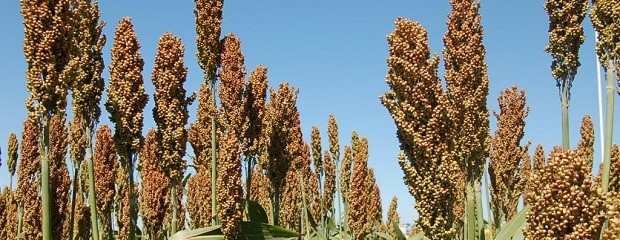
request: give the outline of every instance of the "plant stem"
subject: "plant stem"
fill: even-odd
[[[245,196],[246,202],[250,200],[251,192],[252,171],[252,166],[253,158],[250,156],[246,156],[247,163],[246,180],[246,198]]]
[[[49,157],[50,153],[49,148],[49,132],[50,114],[44,114],[43,133],[43,153],[41,157],[41,167],[42,207],[42,231],[43,240],[51,240],[51,212],[50,179],[50,172]]]
[[[78,169],[79,167],[74,164],[73,184],[72,193],[71,204],[71,208],[69,226],[69,239],[71,240],[73,239],[73,235],[74,223],[75,213],[76,197],[78,185],[77,177],[79,172]],[[75,163],[77,159],[74,159],[73,163]]]
[[[466,185],[466,193],[465,216],[466,216],[465,223],[466,229],[465,236],[465,240],[475,240],[476,230],[475,224],[476,219],[475,214],[475,203],[474,184],[474,180],[469,180],[469,176]]]
[[[217,145],[216,133],[217,129],[215,120],[216,116],[211,116],[211,148],[212,146],[211,153],[211,207],[212,225],[217,225],[218,221],[217,220],[217,193],[216,189],[217,171],[217,159],[216,161],[217,148],[216,143]],[[211,95],[214,109],[216,108],[215,85],[215,76],[213,76],[211,83]]]
[[[91,214],[91,220],[92,236],[93,240],[99,240],[99,233],[97,212],[96,199],[96,195],[94,175],[93,153],[92,140],[92,130],[89,125],[86,129],[86,137],[87,145],[86,160],[88,165],[89,187],[89,202]]]
[[[130,152],[128,160],[127,161],[127,170],[129,177],[129,184],[128,188],[129,194],[129,212],[130,216],[129,231],[129,235],[130,240],[135,240],[136,238],[136,219],[135,215],[136,211],[134,194],[134,190],[133,167],[133,160],[134,154]]]
[[[173,210],[172,208],[172,216],[171,231],[171,235],[174,235],[177,231],[177,206],[176,191],[174,181],[173,179],[170,183],[171,198]]]
[[[562,90],[561,98],[562,116],[562,134],[563,146],[566,150],[570,148],[569,139],[569,118],[568,114],[569,102],[568,95],[569,93],[568,84],[564,84],[564,86]]]
[[[603,192],[607,192],[609,187],[610,170],[611,160],[610,162],[612,145],[613,129],[614,110],[615,96],[615,68],[613,62],[613,60],[609,60],[606,69],[607,77],[607,85],[606,90],[607,90],[606,113],[606,124],[604,157],[602,177],[601,187],[602,185]]]
[[[491,198],[489,192],[490,190],[488,182],[488,170],[486,162],[485,165],[485,171],[483,177],[484,177],[485,189],[488,210],[487,208],[488,219],[489,224],[494,218],[492,214],[491,208],[492,208]],[[489,228],[490,232],[490,237],[493,238],[495,237],[495,229],[500,227],[498,223],[499,222],[496,218],[495,223],[496,224],[494,227],[492,226]]]
[[[474,184],[474,186],[476,206],[476,210],[475,212],[477,221],[476,224],[476,232],[477,236],[476,240],[477,239],[485,240],[484,223],[482,208],[483,204],[482,205],[481,190],[481,179],[477,180]],[[483,176],[484,178],[484,174],[483,172]]]

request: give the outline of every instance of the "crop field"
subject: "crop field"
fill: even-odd
[[[614,142],[615,99],[620,90],[620,0],[551,0],[522,4],[536,9],[548,21],[535,23],[520,45],[498,43],[497,25],[508,23],[510,15],[498,18],[497,5],[487,10],[485,0],[448,0],[429,3],[350,3],[286,3],[207,0],[157,2],[168,7],[170,13],[156,12],[149,1],[119,1],[114,4],[88,0],[21,0],[17,3],[3,3],[1,22],[13,30],[19,20],[20,36],[9,30],[1,39],[4,44],[21,43],[19,66],[7,47],[2,47],[0,76],[3,80],[0,135],[9,137],[1,146],[0,239],[180,240],[233,239],[341,239],[454,239],[458,240],[507,239],[620,239],[620,148]],[[527,38],[541,38],[545,79],[519,79],[542,82],[538,85],[496,78],[498,72],[513,71],[528,75],[541,59],[509,60],[528,55]],[[428,6],[418,12],[423,20],[414,15],[399,15],[407,4]],[[268,48],[256,43],[279,32],[304,38],[270,38]],[[374,16],[384,22],[376,26],[353,23]],[[584,94],[584,80],[589,87],[598,85],[598,98]],[[545,98],[533,97],[523,85],[547,92]],[[382,77],[375,78],[367,60],[380,67]],[[367,137],[367,133],[387,132],[389,139]],[[138,16],[119,16],[139,5]],[[372,103],[360,101],[359,95],[372,95]],[[380,37],[382,48],[369,45]],[[274,81],[296,77],[307,81]],[[491,35],[485,33],[487,23],[493,26]],[[333,79],[321,80],[311,78],[332,75]],[[291,31],[269,26],[293,26]],[[13,97],[22,88],[26,97]],[[174,13],[179,6],[187,7],[183,13]],[[329,8],[345,4],[347,10]],[[326,33],[335,26],[340,33]],[[538,135],[552,135],[541,142]],[[12,76],[16,65],[21,75]],[[352,78],[339,75],[351,71]],[[245,6],[247,12],[234,14]]]

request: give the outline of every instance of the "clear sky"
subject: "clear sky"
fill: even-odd
[[[324,149],[327,148],[327,116],[335,113],[339,125],[341,146],[349,144],[351,131],[355,130],[369,139],[370,167],[375,169],[385,212],[393,195],[398,197],[401,222],[412,222],[416,215],[412,198],[402,180],[403,174],[396,159],[399,149],[395,126],[386,109],[379,103],[378,96],[389,90],[384,80],[387,72],[386,60],[388,47],[385,36],[394,29],[393,22],[398,16],[421,22],[428,30],[431,49],[440,54],[443,48],[442,37],[446,30],[445,21],[450,10],[448,1],[368,1],[296,1],[264,0],[260,1],[225,1],[222,35],[233,33],[241,38],[248,73],[259,64],[267,66],[270,86],[277,87],[278,82],[287,81],[300,90],[298,102],[305,139],[309,140],[311,125],[321,127]],[[484,43],[486,47],[490,87],[488,102],[490,110],[498,110],[496,98],[501,90],[515,84],[525,89],[531,111],[527,120],[525,140],[531,140],[533,144],[543,144],[546,150],[561,143],[560,104],[557,89],[550,73],[550,56],[542,50],[547,43],[548,18],[542,6],[544,1],[483,1],[481,11],[485,33]],[[108,23],[103,30],[109,39],[104,51],[106,86],[108,81],[108,66],[114,29],[121,17],[131,16],[142,47],[141,51],[145,61],[144,78],[151,98],[145,112],[145,131],[152,127],[153,87],[150,78],[158,39],[166,30],[181,37],[186,47],[186,61],[189,71],[185,86],[188,92],[197,91],[202,80],[202,70],[197,66],[193,9],[194,1],[110,1],[100,0],[102,19]],[[0,1],[0,73],[0,145],[3,151],[0,172],[0,185],[9,185],[9,175],[5,164],[7,139],[10,132],[21,134],[23,121],[26,117],[24,101],[28,93],[25,86],[25,62],[22,51],[23,33],[18,1]],[[575,146],[579,137],[579,124],[583,115],[588,114],[594,118],[597,138],[595,162],[600,162],[596,74],[593,30],[587,18],[584,22],[586,41],[580,53],[582,65],[573,86],[570,112],[571,128],[571,146]],[[109,124],[107,111],[103,110],[101,124]],[[495,130],[495,118],[491,116],[491,131]],[[190,121],[195,119],[194,104]]]

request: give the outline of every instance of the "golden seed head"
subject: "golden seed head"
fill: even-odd
[[[323,167],[323,161],[321,152],[322,152],[321,142],[320,131],[318,127],[314,126],[312,128],[311,136],[312,156],[314,165],[314,169],[317,174],[317,175],[321,176],[322,175],[324,170]]]
[[[210,85],[215,82],[216,79],[214,75],[219,63],[220,53],[219,45],[221,30],[223,0],[195,0],[196,7],[194,10],[196,30],[197,36],[196,40],[198,52],[197,51],[197,56],[200,67],[205,71],[205,83]]]
[[[226,239],[236,239],[236,237],[241,231],[241,223],[243,216],[243,211],[244,207],[243,200],[243,191],[241,179],[241,151],[236,136],[236,132],[232,129],[226,132],[226,137],[220,141],[220,148],[217,168],[218,166],[217,188],[218,216],[222,223],[222,231]]]
[[[334,162],[338,162],[340,158],[340,146],[338,136],[338,127],[335,116],[332,114],[330,114],[328,120],[328,136],[330,152],[334,161]]]
[[[106,125],[100,126],[95,135],[94,154],[94,160],[93,164],[95,180],[95,189],[97,194],[96,203],[98,211],[102,217],[103,228],[103,236],[111,236],[113,233],[109,231],[110,219],[110,215],[112,211],[114,195],[115,195],[115,177],[117,158],[111,129]]]
[[[590,13],[590,17],[593,25],[599,35],[597,40],[596,51],[599,57],[599,60],[603,66],[607,66],[609,60],[617,61],[620,57],[620,2],[613,0],[597,0],[593,2],[592,10]],[[617,72],[617,73],[620,78],[620,72]]]
[[[243,140],[243,151],[246,156],[254,155],[264,150],[264,139],[266,123],[265,121],[266,115],[266,96],[268,83],[267,76],[267,68],[259,65],[255,70],[251,72],[250,76],[246,85],[243,98],[243,104],[244,108],[243,112],[244,118],[243,131],[245,134]]]
[[[153,116],[158,127],[157,134],[157,140],[162,158],[159,163],[166,176],[176,183],[180,183],[186,168],[186,164],[183,158],[186,152],[187,132],[185,128],[189,117],[188,106],[188,101],[186,95],[186,91],[183,86],[186,80],[187,70],[183,60],[184,48],[181,39],[166,31],[159,40],[157,53],[155,57],[155,65],[151,76],[155,89],[154,97],[155,107],[153,110]]]
[[[549,16],[549,43],[544,50],[551,53],[553,59],[551,66],[552,74],[556,81],[557,87],[568,87],[570,97],[570,87],[580,65],[578,52],[585,39],[583,28],[581,24],[585,16],[589,6],[589,1],[585,0],[570,1],[566,0],[546,0],[544,7]]]
[[[145,226],[150,231],[154,238],[158,238],[163,237],[163,228],[162,223],[164,219],[166,211],[165,200],[169,193],[169,179],[162,170],[160,163],[162,162],[160,150],[158,146],[157,133],[152,127],[148,132],[142,149],[139,154],[140,160],[138,166],[141,178],[140,201],[140,212]]]
[[[131,155],[139,151],[142,142],[143,110],[148,101],[148,96],[145,92],[142,73],[144,62],[139,51],[140,47],[130,18],[126,17],[121,19],[116,28],[112,50],[111,63],[109,67],[110,75],[109,84],[106,91],[108,97],[105,104],[107,111],[111,114],[110,119],[115,125],[114,141],[123,165],[130,161]]]
[[[604,199],[600,191],[592,187],[591,174],[587,162],[582,157],[582,153],[578,150],[574,151],[556,148],[550,154],[549,161],[544,167],[534,172],[529,183],[526,198],[531,207],[531,212],[528,216],[528,226],[525,231],[526,238],[534,239],[559,238],[576,239],[592,239],[601,226],[604,220]]]
[[[11,175],[11,178],[15,173],[16,169],[16,165],[18,156],[19,144],[15,133],[11,133],[9,136],[8,143],[8,158],[7,162],[9,171]]]
[[[524,186],[521,179],[525,179],[523,172],[526,167],[530,165],[530,160],[524,157],[528,156],[529,143],[524,146],[520,145],[524,135],[525,119],[529,113],[529,109],[526,105],[526,101],[525,90],[518,90],[516,86],[503,90],[498,97],[500,109],[500,113],[494,112],[494,114],[497,119],[497,128],[491,142],[489,175],[490,173],[492,204],[496,222],[509,221],[516,211],[518,200],[523,192]]]

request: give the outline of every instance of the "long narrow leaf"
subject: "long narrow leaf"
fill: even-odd
[[[526,223],[526,217],[528,213],[529,215],[530,210],[530,206],[528,205],[523,208],[517,215],[506,224],[504,226],[498,234],[495,239],[500,240],[509,239],[521,232]]]

